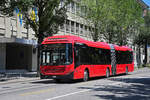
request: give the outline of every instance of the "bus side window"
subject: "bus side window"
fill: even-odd
[[[80,64],[80,60],[79,51],[80,51],[78,46],[75,45],[74,52],[74,57],[75,55],[74,59],[75,63],[75,68],[79,66]]]

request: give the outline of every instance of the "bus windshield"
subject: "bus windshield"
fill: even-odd
[[[71,64],[73,60],[72,55],[72,44],[70,43],[59,43],[55,44],[46,44],[42,45],[42,49],[41,60],[41,65],[67,65]]]

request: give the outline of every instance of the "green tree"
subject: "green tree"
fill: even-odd
[[[66,9],[66,5],[72,1],[70,0],[65,0],[64,1],[61,6],[60,3],[62,3],[60,2],[64,0],[2,0],[0,2],[0,9],[1,13],[7,15],[12,16],[14,11],[14,9],[19,9],[19,10],[23,16],[24,20],[26,23],[26,27],[31,27],[35,33],[35,37],[36,36],[38,40],[38,44],[42,44],[41,43],[45,37],[50,36],[57,33],[59,25],[63,24],[66,18],[67,18]],[[30,16],[33,16],[30,10],[32,9],[37,9],[37,19],[36,19]],[[39,67],[40,51],[40,46],[38,46],[38,65]]]
[[[145,24],[140,27],[140,31],[138,35],[137,34],[134,40],[134,43],[138,45],[140,48],[140,46],[144,46],[145,57],[144,60],[144,64],[147,64],[147,47],[150,43],[150,11],[148,11],[146,16],[144,16],[144,20]]]
[[[109,43],[114,43],[114,42],[120,45],[123,45],[127,43],[128,37],[126,36],[131,35],[131,27],[132,27],[138,23],[142,23],[142,19],[141,16],[142,10],[140,6],[137,2],[136,0],[130,0],[126,1],[122,0],[83,0],[82,3],[82,5],[86,5],[89,10],[90,10],[86,15],[85,17],[91,21],[94,26],[95,30],[94,29],[94,34],[91,35],[94,37],[93,40],[96,41],[100,38],[100,34],[102,34],[106,40],[108,40]],[[133,27],[136,28],[138,27]],[[117,37],[119,38],[116,38]]]
[[[100,36],[100,33],[104,31],[102,31],[103,29],[104,24],[103,26],[103,24],[107,17],[106,18],[107,14],[106,11],[108,6],[107,5],[106,1],[107,2],[110,0],[82,0],[80,4],[82,5],[80,6],[85,6],[86,4],[87,9],[88,9],[86,13],[86,17],[85,15],[84,17],[93,28],[92,29],[94,30],[91,30],[95,32],[91,34],[94,41],[98,41]]]
[[[117,34],[119,38],[119,41],[117,41],[119,45],[123,45],[127,44],[128,40],[128,38],[134,35],[136,31],[134,31],[133,30],[134,27],[134,30],[139,27],[136,27],[137,25],[143,23],[143,18],[141,17],[142,9],[141,7],[136,0],[130,0],[126,1],[122,0],[116,1],[118,0],[114,0],[115,2],[115,6],[114,6],[115,8],[113,15],[115,18],[115,22],[117,22],[117,24],[119,27],[119,31],[118,33],[120,34]]]

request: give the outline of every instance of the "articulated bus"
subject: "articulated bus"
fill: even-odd
[[[56,80],[58,83],[60,80],[67,79],[74,79],[72,80],[79,79],[83,79],[83,81],[87,81],[88,79],[93,77],[104,76],[108,77],[114,75],[131,72],[134,70],[133,51],[132,49],[126,46],[119,46],[111,44],[108,44],[104,42],[96,42],[88,41],[76,36],[68,35],[63,35],[61,36],[54,36],[46,38],[42,43],[41,61],[40,72],[40,77],[41,79],[50,78]]]

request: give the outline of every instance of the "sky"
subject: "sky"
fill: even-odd
[[[150,7],[150,0],[143,0],[146,4]]]

